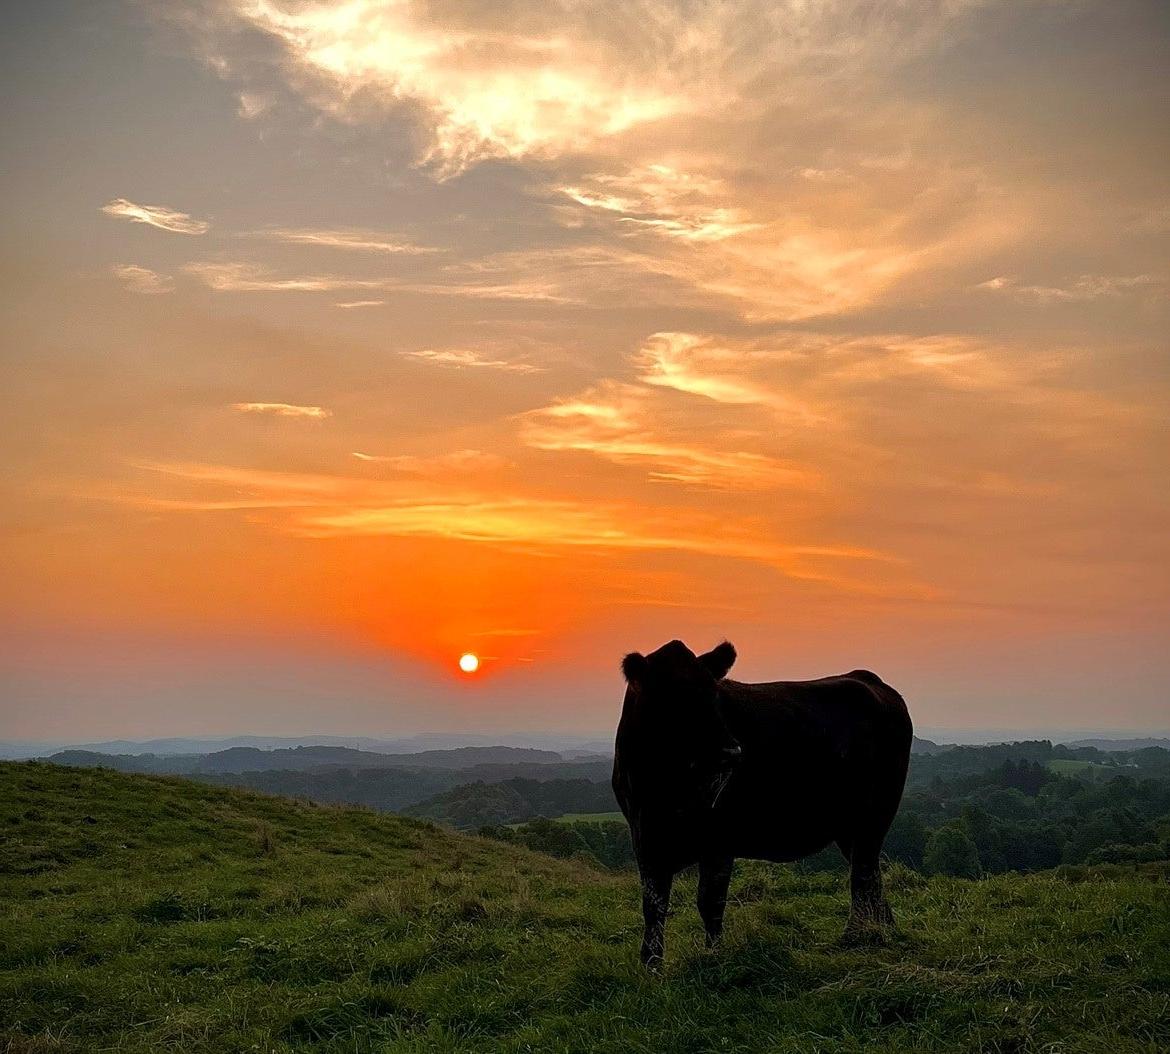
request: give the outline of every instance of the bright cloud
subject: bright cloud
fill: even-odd
[[[259,414],[283,417],[321,419],[331,416],[331,411],[320,406],[291,404],[278,402],[240,402],[232,405],[232,409],[242,413]]]
[[[475,476],[500,470],[510,463],[502,456],[473,449],[466,449],[445,454],[430,456],[402,455],[376,455],[357,451],[353,451],[353,457],[361,461],[380,465],[391,471],[420,476],[451,475],[462,475]]]
[[[1170,281],[1167,277],[1150,274],[1124,276],[1083,275],[1064,285],[1047,285],[1022,283],[1013,278],[999,276],[977,284],[976,289],[989,292],[1004,292],[1020,300],[1038,304],[1080,302],[1138,293],[1143,291],[1165,293]]]
[[[173,282],[170,277],[136,265],[123,264],[115,265],[112,269],[115,275],[133,292],[149,295],[155,295],[169,292],[173,290]]]
[[[379,232],[371,231],[346,230],[286,229],[275,228],[252,233],[255,237],[293,244],[313,246],[360,252],[395,255],[416,255],[438,252],[435,248],[421,246],[405,241],[388,238]]]
[[[260,265],[240,262],[196,262],[184,266],[183,270],[216,292],[246,293],[251,292],[310,293],[355,291],[362,290],[405,293],[427,296],[448,296],[486,300],[507,300],[565,303],[570,301],[552,281],[527,278],[513,271],[506,274],[489,272],[479,267],[453,268],[437,274],[430,281],[415,281],[390,278],[367,278],[336,273],[280,275]],[[357,306],[371,306],[374,301],[357,301]]]
[[[102,207],[102,212],[111,216],[149,225],[162,230],[192,235],[205,234],[209,228],[209,223],[194,219],[188,214],[162,206],[137,204],[128,200],[119,198],[111,201]]]
[[[526,373],[540,372],[543,367],[518,359],[504,358],[495,353],[477,348],[454,348],[436,349],[424,348],[403,353],[408,357],[448,367],[496,370],[507,372]]]
[[[678,510],[663,512],[627,504],[557,500],[518,494],[455,491],[445,482],[440,489],[426,481],[402,483],[345,477],[259,471],[203,463],[143,463],[138,467],[172,482],[181,493],[120,493],[102,495],[108,499],[154,511],[186,512],[270,510],[289,514],[273,526],[290,533],[318,538],[376,536],[439,538],[477,543],[544,548],[631,551],[671,551],[736,559],[766,565],[791,578],[831,584],[836,587],[868,593],[886,591],[922,598],[931,594],[927,588],[901,575],[884,582],[853,577],[841,564],[898,565],[890,556],[864,547],[818,542],[792,542],[761,531],[759,523]]]
[[[478,25],[460,16],[434,19],[423,5],[401,0],[349,0],[339,3],[307,3],[297,7],[262,0],[237,5],[238,19],[283,42],[294,72],[312,78],[314,95],[323,105],[344,110],[362,93],[417,104],[426,116],[432,138],[429,154],[447,174],[483,159],[559,153],[676,113],[687,101],[631,70],[608,70],[598,51],[566,37],[562,31],[508,32],[488,19]]]
[[[733,446],[736,438],[742,443],[747,436],[697,435],[693,423],[672,429],[666,409],[644,390],[630,386],[607,382],[576,396],[522,416],[521,437],[529,445],[540,450],[592,454],[618,464],[643,466],[652,480],[690,484],[721,489],[764,489],[785,486],[807,487],[815,483],[815,474],[766,454]]]

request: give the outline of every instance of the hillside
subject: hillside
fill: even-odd
[[[443,750],[429,750],[406,754],[390,754],[339,746],[322,745],[269,749],[241,745],[205,754],[110,754],[80,749],[60,751],[44,759],[61,765],[107,767],[129,772],[190,775],[271,771],[307,771],[342,767],[355,769],[374,768],[457,770],[494,765],[532,765],[561,763],[566,759],[552,751],[503,746],[474,746]]]
[[[541,780],[514,778],[498,782],[463,784],[402,810],[407,815],[449,825],[458,829],[473,830],[484,826],[522,822],[540,817],[559,817],[568,812],[609,812],[617,808],[610,784],[583,779],[569,780]]]
[[[736,873],[727,942],[716,954],[701,950],[690,879],[679,881],[665,973],[647,977],[635,963],[639,915],[636,881],[404,818],[267,797],[179,779],[6,762],[0,766],[0,1050],[8,1054],[56,1051],[461,1051],[1103,1051],[1155,1053],[1170,1046],[1170,908],[1164,876],[1121,869],[983,880],[925,879],[900,867],[891,870],[888,887],[903,933],[887,947],[869,950],[838,947],[847,901],[840,878],[747,864]]]

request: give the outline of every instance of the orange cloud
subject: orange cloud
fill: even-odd
[[[243,413],[269,415],[283,417],[321,419],[331,416],[331,411],[319,406],[290,404],[278,402],[239,402],[232,405],[233,410]]]
[[[251,232],[251,236],[285,243],[378,254],[401,255],[414,255],[436,253],[438,249],[399,240],[389,240],[381,232],[354,230],[324,230],[300,228],[294,229],[275,228],[266,230]]]
[[[644,465],[651,479],[677,482],[733,490],[788,486],[807,487],[815,481],[815,473],[761,453],[727,447],[727,442],[701,445],[692,431],[689,439],[675,438],[646,391],[610,382],[598,386],[574,398],[558,401],[547,407],[527,413],[521,419],[521,437],[529,446],[546,451],[590,453],[619,464]]]
[[[112,269],[115,275],[122,280],[128,289],[134,292],[149,295],[155,295],[171,292],[173,288],[173,283],[169,276],[158,273],[152,270],[135,265],[123,264],[125,265],[115,265]]]
[[[126,199],[119,198],[111,201],[102,207],[102,212],[113,217],[127,219],[133,222],[145,224],[162,230],[192,235],[200,235],[206,233],[209,228],[208,222],[194,219],[188,214],[162,206],[137,204]]]

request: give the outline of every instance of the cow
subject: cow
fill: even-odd
[[[863,669],[815,680],[742,683],[726,679],[737,653],[728,641],[699,656],[676,639],[648,654],[630,653],[621,663],[627,686],[616,737],[612,786],[629,827],[641,879],[644,922],[641,961],[652,969],[663,961],[666,918],[673,878],[682,869],[698,864],[698,908],[710,948],[720,939],[732,866],[737,857],[792,862],[836,843],[850,865],[851,909],[843,940],[879,939],[894,920],[882,888],[878,854],[901,801],[914,731],[904,699],[875,674]]]

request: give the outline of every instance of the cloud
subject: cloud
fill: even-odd
[[[963,496],[1052,493],[1068,482],[1062,461],[1076,457],[1085,471],[1147,420],[1145,409],[1103,396],[1071,381],[1075,352],[1057,349],[1021,360],[1013,348],[962,336],[850,335],[787,333],[753,340],[666,331],[649,336],[628,360],[639,384],[609,379],[519,417],[519,438],[529,446],[550,452],[588,454],[616,464],[643,466],[651,479],[741,491],[781,488],[788,494],[838,495],[830,500],[877,499],[866,479],[884,480],[891,494],[917,487],[948,489]],[[850,479],[858,481],[850,498],[843,498]],[[1007,451],[1026,451],[1024,460],[1013,459]]]
[[[617,4],[519,2],[506,7],[397,0],[309,0],[296,5],[278,0],[223,0],[182,16],[214,68],[258,96],[264,93],[248,84],[271,69],[287,88],[323,111],[352,122],[383,111],[411,110],[426,133],[425,157],[445,176],[492,158],[557,158],[651,131],[667,121],[738,118],[807,92],[809,75],[847,64],[851,71],[890,70],[934,45],[981,0],[955,0],[899,5],[863,18],[854,5],[753,0],[740,4],[669,4],[648,0]]]
[[[666,408],[655,401],[653,394],[637,387],[606,381],[576,396],[521,415],[521,439],[533,448],[557,452],[589,453],[618,464],[645,466],[650,479],[731,490],[814,486],[815,474],[769,455],[731,445],[737,440],[742,444],[747,436],[730,437],[719,431],[705,435],[690,422],[682,427],[672,427]]]
[[[434,538],[541,549],[589,549],[601,551],[673,551],[748,561],[768,566],[790,577],[867,592],[879,588],[873,581],[855,580],[841,570],[842,563],[897,564],[886,555],[861,546],[786,541],[761,531],[759,523],[685,510],[654,510],[637,505],[552,499],[496,492],[488,496],[474,490],[455,491],[448,483],[373,481],[347,477],[273,472],[210,464],[147,462],[137,466],[180,487],[193,486],[203,493],[164,495],[120,492],[104,498],[154,511],[187,512],[272,510],[291,514],[273,525],[288,533],[317,538],[371,536]],[[923,596],[923,588],[901,582],[896,588]]]
[[[337,274],[278,275],[260,265],[238,262],[196,262],[184,266],[183,270],[216,292],[336,292],[364,290],[489,300],[508,300],[565,303],[570,301],[551,282],[517,276],[495,277],[476,267],[457,267],[440,273],[434,281],[405,281],[389,278],[366,278]],[[372,301],[362,301],[364,307]]]
[[[277,228],[252,232],[249,236],[292,244],[305,245],[368,253],[396,255],[416,255],[436,253],[441,250],[400,240],[388,240],[382,232],[355,230],[299,229]]]
[[[310,275],[278,277],[256,264],[197,262],[184,265],[184,271],[217,292],[332,292],[359,289],[384,289],[388,284],[382,280],[358,278],[338,275]]]
[[[645,383],[674,389],[729,404],[764,404],[780,406],[794,412],[807,413],[791,400],[784,398],[783,394],[750,379],[745,369],[754,353],[745,349],[743,345],[727,346],[712,338],[681,332],[664,332],[651,335],[632,359],[640,372],[639,379]]]
[[[285,417],[323,419],[331,416],[331,411],[319,406],[291,404],[276,402],[241,402],[232,404],[232,408],[237,412]]]
[[[635,70],[609,62],[609,51],[568,36],[533,9],[520,21],[546,22],[532,31],[508,29],[490,13],[472,10],[428,12],[424,5],[402,0],[349,0],[340,4],[308,3],[295,7],[264,1],[233,4],[233,20],[278,41],[285,52],[284,64],[296,87],[324,109],[344,113],[365,98],[389,106],[409,103],[416,106],[428,129],[430,143],[426,155],[445,174],[452,174],[487,158],[554,155],[674,114],[687,100]]]
[[[192,235],[200,235],[206,233],[210,226],[207,222],[193,219],[190,215],[162,206],[140,205],[125,199],[118,198],[111,201],[102,207],[101,211],[110,216],[127,219],[133,222],[146,224],[167,231]]]
[[[578,185],[561,187],[561,192],[584,207],[615,214],[621,222],[653,230],[669,237],[691,242],[718,241],[759,228],[761,224],[751,220],[746,210],[714,204],[712,200],[727,192],[723,180],[683,172],[659,162],[621,174],[603,173],[591,175]]]
[[[422,128],[420,156],[442,179],[494,158],[526,164],[526,191],[546,199],[548,214],[579,234],[571,248],[533,223],[529,248],[482,261],[479,281],[465,263],[432,281],[396,287],[408,292],[472,297],[572,304],[656,304],[733,312],[749,322],[794,321],[862,310],[924,273],[939,275],[1019,236],[1024,201],[1001,190],[979,157],[965,164],[940,142],[941,122],[922,101],[902,98],[894,82],[908,62],[948,43],[983,0],[958,0],[890,5],[878,17],[856,5],[757,0],[735,5],[663,3],[653,0],[601,5],[520,0],[506,7],[417,0],[215,0],[182,15],[215,71],[257,95],[281,91],[352,129],[379,130],[388,118]],[[391,253],[401,242],[371,232],[290,232],[308,243]],[[527,258],[533,265],[494,283],[489,279]]]
[[[427,348],[404,352],[405,356],[444,366],[460,368],[476,368],[521,373],[531,373],[540,372],[543,367],[517,359],[502,358],[476,348],[457,348],[435,349]]]
[[[137,293],[149,295],[157,295],[172,291],[174,287],[170,277],[136,265],[129,264],[113,265],[113,273],[122,280],[128,289]]]
[[[380,299],[367,299],[361,300],[335,302],[333,306],[336,308],[348,310],[380,306],[386,302]]]
[[[357,451],[352,456],[360,461],[382,465],[388,470],[405,474],[430,477],[440,475],[465,475],[474,476],[495,472],[509,465],[509,461],[502,456],[473,449],[467,449],[444,454],[426,457],[411,455],[374,455]]]
[[[987,292],[1004,292],[1021,301],[1040,304],[1089,301],[1104,298],[1111,298],[1146,290],[1160,292],[1164,295],[1168,281],[1166,277],[1149,274],[1127,276],[1083,275],[1063,286],[1049,286],[1034,284],[1023,284],[1011,277],[998,276],[978,284],[975,288]]]

